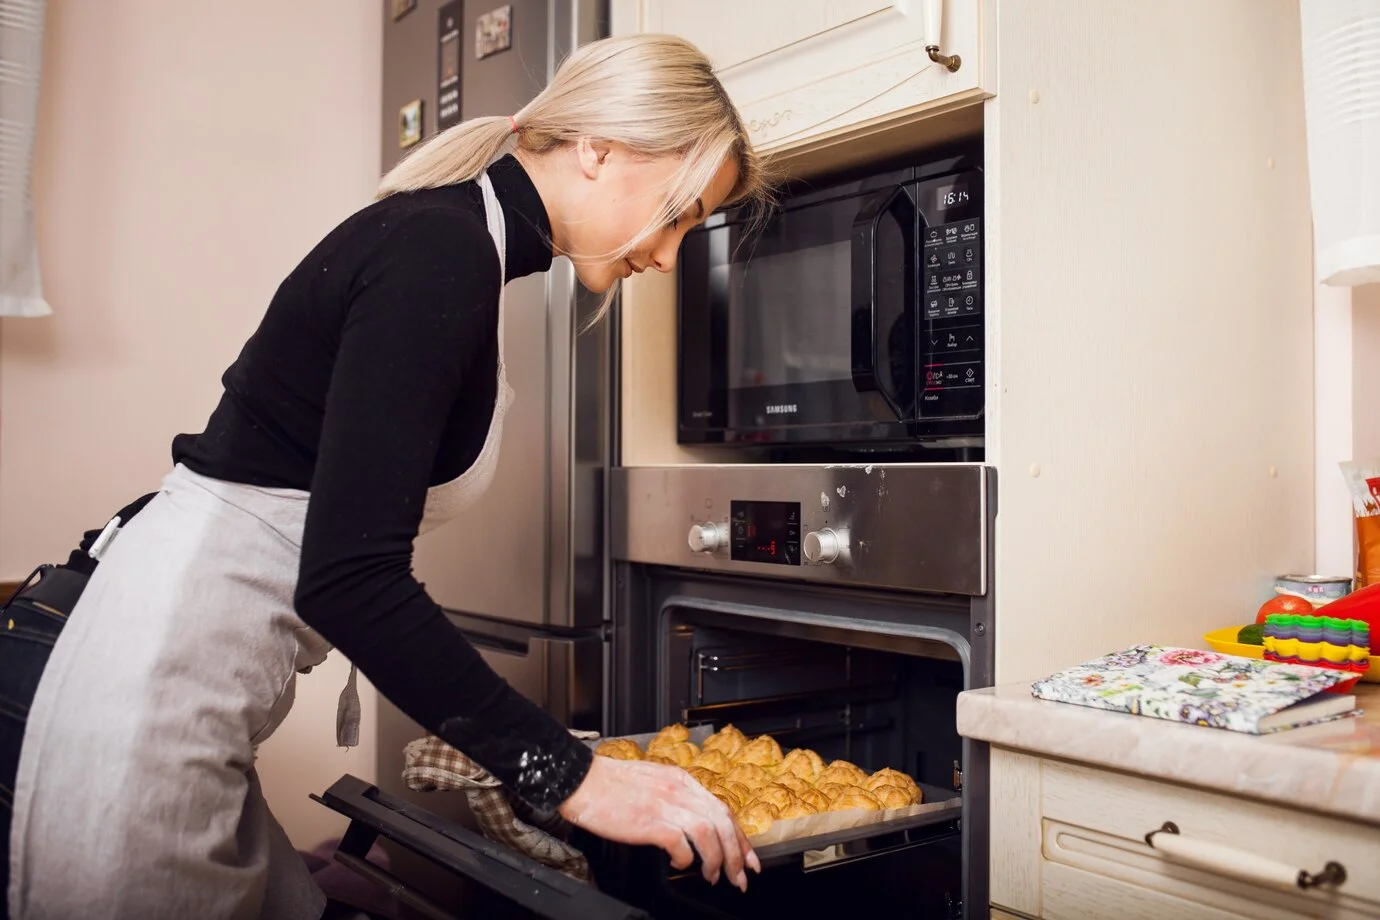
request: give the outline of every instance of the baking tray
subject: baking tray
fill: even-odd
[[[767,833],[750,839],[760,859],[765,861],[829,848],[877,836],[894,834],[957,819],[960,813],[962,801],[960,793],[927,784],[919,784],[923,794],[922,804],[872,813],[861,809],[827,813],[801,818],[775,822]],[[630,739],[643,749],[658,733],[643,733],[585,740],[592,749],[607,740]],[[701,725],[689,729],[689,740],[699,745],[715,731],[711,725]]]

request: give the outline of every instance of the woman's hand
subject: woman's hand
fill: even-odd
[[[717,883],[722,870],[733,885],[746,892],[747,880],[744,865],[760,873],[760,862],[726,806],[682,769],[672,766],[596,756],[583,782],[558,810],[571,823],[606,839],[629,844],[658,846],[670,854],[673,867],[684,870],[694,861],[691,842],[700,855],[703,875],[711,884]]]

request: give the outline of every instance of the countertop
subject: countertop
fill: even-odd
[[[1257,736],[1033,698],[1029,682],[963,692],[958,698],[957,724],[960,735],[1035,754],[1069,760],[1230,794],[1244,796],[1380,825],[1380,684],[1362,682],[1352,691],[1363,716]]]

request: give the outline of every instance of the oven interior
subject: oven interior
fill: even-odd
[[[735,725],[748,735],[771,734],[784,748],[809,747],[825,760],[846,759],[871,772],[888,766],[905,771],[926,789],[926,800],[962,797],[965,745],[955,729],[956,697],[966,686],[966,646],[960,634],[939,626],[910,626],[912,634],[846,618],[673,598],[661,607],[653,682],[655,701],[632,731],[651,731],[669,723]],[[762,850],[764,873],[751,879],[746,896],[724,884],[711,887],[699,877],[697,867],[676,873],[656,854],[589,842],[601,888],[660,917],[846,916],[864,906],[890,917],[962,917],[965,841],[961,809],[955,808],[922,825],[892,831],[884,824],[857,831],[852,839],[805,852],[782,844]],[[966,619],[962,608],[949,616]]]

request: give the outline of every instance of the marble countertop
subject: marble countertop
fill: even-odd
[[[1380,684],[1362,682],[1352,691],[1365,716],[1257,736],[1037,699],[1031,695],[1029,682],[964,692],[958,697],[957,724],[961,735],[1012,749],[1094,765],[1231,794],[1246,796],[1380,825]]]

